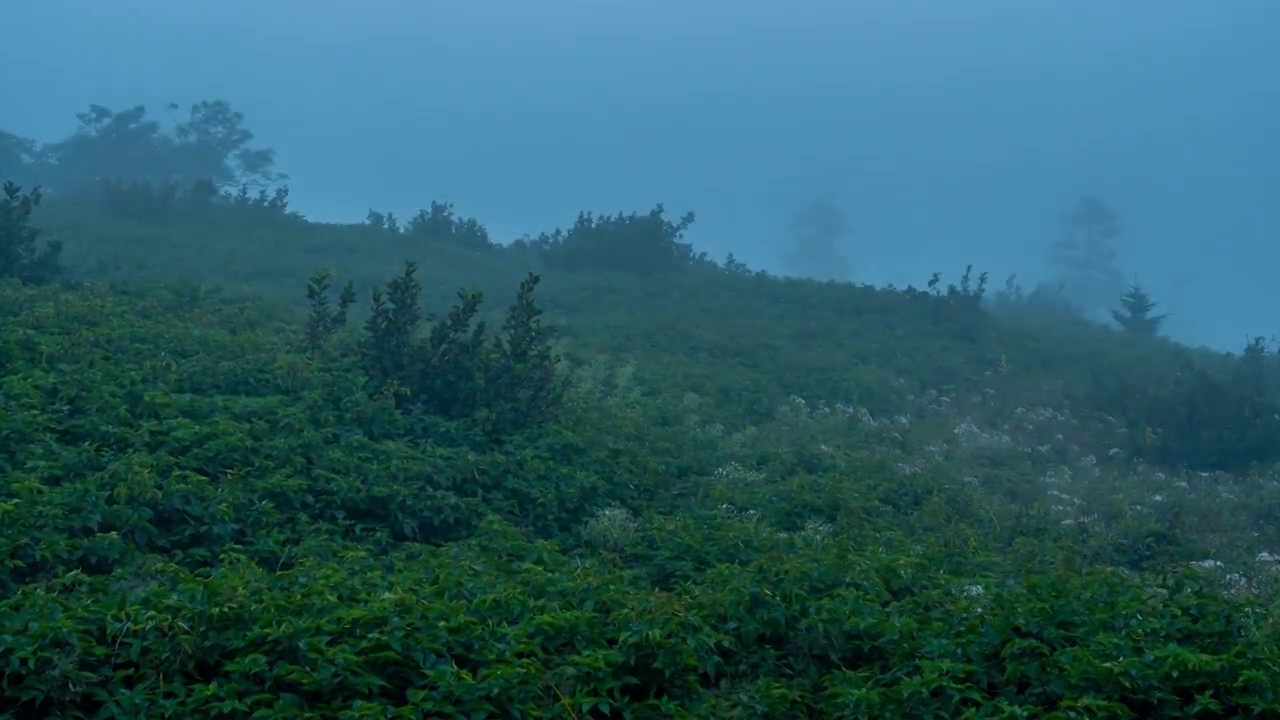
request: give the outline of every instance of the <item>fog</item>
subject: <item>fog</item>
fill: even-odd
[[[1279,332],[1280,200],[1280,50],[1275,49],[1280,7],[1274,0],[1085,2],[1008,0],[843,2],[487,1],[456,3],[379,0],[180,3],[151,0],[43,0],[6,6],[0,40],[9,64],[0,81],[0,128],[42,140],[64,138],[90,102],[114,108],[228,99],[291,177],[293,207],[316,219],[361,221],[370,207],[406,215],[434,199],[448,199],[503,239],[569,224],[579,210],[646,210],[657,202],[699,215],[688,239],[719,258],[731,250],[754,267],[778,268],[788,214],[815,197],[832,197],[847,214],[853,231],[846,249],[857,281],[921,285],[936,270],[954,278],[971,262],[997,285],[1012,271],[1029,280],[1042,276],[1057,216],[1084,192],[1105,196],[1123,220],[1119,261],[1128,279],[1139,278],[1172,314],[1166,332],[1184,341],[1235,350],[1250,335]]]

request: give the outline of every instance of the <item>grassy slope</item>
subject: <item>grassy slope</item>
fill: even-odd
[[[1107,450],[1130,443],[1094,402],[1134,369],[1154,373],[1179,361],[1168,347],[1086,328],[1043,329],[939,313],[935,306],[883,291],[732,277],[656,279],[546,274],[540,296],[578,368],[568,407],[555,425],[496,449],[461,425],[404,417],[361,390],[359,373],[339,355],[313,361],[298,352],[298,316],[280,306],[197,288],[139,283],[71,289],[0,287],[0,473],[0,558],[0,658],[8,675],[1,705],[14,718],[108,711],[144,717],[207,717],[264,710],[264,717],[561,717],[884,717],[1016,717],[1239,717],[1280,713],[1273,671],[1280,655],[1264,551],[1280,548],[1274,471],[1218,477],[1143,466]],[[292,303],[316,266],[330,266],[363,290],[396,274],[404,257],[421,261],[431,306],[442,308],[459,285],[482,288],[500,309],[526,268],[519,258],[405,244],[365,229],[285,224],[258,227],[128,225],[66,210],[44,219],[68,239],[68,260],[98,277],[185,277],[221,282]],[[1190,566],[1209,557],[1226,563],[1221,570]]]
[[[768,412],[788,394],[877,404],[893,402],[881,392],[886,382],[905,381],[915,390],[972,383],[1005,361],[1012,371],[1008,383],[1021,383],[1033,398],[1078,401],[1118,368],[1144,367],[1156,373],[1178,361],[1164,344],[1124,340],[1113,333],[1061,323],[1050,329],[1004,325],[993,330],[991,321],[957,323],[953,316],[930,314],[898,293],[866,288],[697,275],[653,280],[604,273],[559,275],[541,289],[540,302],[577,352],[644,359],[644,373],[663,363],[662,380],[675,379],[681,388],[709,394],[735,392],[734,414],[742,415],[742,393],[773,391],[750,402],[753,413]],[[64,253],[69,263],[92,277],[172,279],[212,282],[296,305],[309,275],[320,266],[332,269],[340,280],[351,279],[365,305],[371,289],[399,273],[406,258],[418,262],[429,308],[444,310],[461,287],[484,290],[494,313],[504,307],[525,271],[547,272],[516,254],[486,255],[443,245],[429,245],[362,227],[282,221],[253,226],[222,218],[169,226],[138,224],[65,209],[45,219],[54,234],[76,239]]]

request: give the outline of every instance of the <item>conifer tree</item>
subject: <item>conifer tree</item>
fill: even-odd
[[[1163,322],[1167,318],[1167,314],[1155,315],[1151,314],[1159,304],[1151,298],[1150,294],[1139,283],[1134,282],[1120,300],[1123,310],[1112,310],[1112,316],[1118,324],[1128,332],[1140,335],[1153,336],[1157,335]]]

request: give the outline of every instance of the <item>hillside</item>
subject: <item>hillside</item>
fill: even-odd
[[[257,206],[124,213],[55,201],[29,220],[61,242],[66,281],[0,285],[0,544],[8,561],[0,573],[0,717],[874,718],[879,717],[1227,718],[1280,716],[1275,562],[1280,551],[1280,398],[1275,355],[1261,348],[1226,357],[1039,312],[1030,301],[985,292],[953,271],[932,291],[780,279],[695,255],[663,215],[618,216],[505,248],[475,241],[461,218],[419,232],[320,224]],[[414,322],[417,298],[444,319]],[[349,279],[355,304],[338,299]]]

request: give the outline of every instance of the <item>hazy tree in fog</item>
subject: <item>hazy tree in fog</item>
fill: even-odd
[[[276,172],[273,150],[251,147],[255,135],[244,126],[244,114],[234,111],[226,101],[204,101],[192,105],[184,118],[168,124],[150,115],[142,104],[117,112],[97,104],[76,116],[80,126],[69,137],[45,145],[7,133],[0,133],[0,172],[7,178],[39,183],[57,193],[95,186],[104,181],[168,183],[189,187],[198,182],[210,183],[219,190],[247,186],[260,188],[285,177]]]
[[[1050,263],[1062,285],[1065,297],[1084,314],[1092,317],[1110,308],[1125,291],[1123,274],[1117,267],[1117,241],[1122,231],[1119,217],[1105,200],[1096,196],[1083,196],[1059,219],[1061,233],[1050,249]]]
[[[219,186],[263,184],[285,179],[275,168],[275,151],[270,149],[250,147],[256,136],[244,126],[244,114],[233,110],[228,102],[219,100],[196,103],[190,108],[187,119],[176,127],[174,134],[181,152],[181,161],[176,169],[184,172],[189,179],[209,179]]]
[[[39,145],[33,141],[5,131],[0,131],[0,182],[8,180],[24,184],[32,184],[38,182],[38,178],[33,171],[39,157]]]
[[[170,138],[164,134],[160,122],[146,118],[146,107],[137,106],[118,113],[99,105],[91,105],[87,111],[77,114],[80,125],[69,138],[45,146],[46,159],[52,167],[48,168],[46,184],[61,191],[108,179],[161,179],[175,159],[176,151]]]
[[[850,226],[844,214],[833,201],[827,199],[814,202],[798,211],[787,224],[790,247],[785,259],[786,268],[789,274],[813,279],[845,281],[851,279],[851,267],[848,259],[841,249],[850,234]]]

